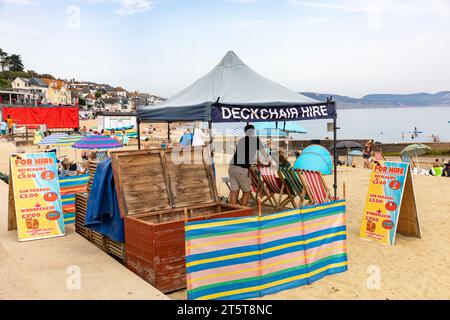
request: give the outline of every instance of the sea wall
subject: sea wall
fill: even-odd
[[[302,149],[312,144],[319,144],[330,150],[333,145],[333,140],[289,140],[289,150],[293,152],[298,149]],[[381,150],[385,153],[398,153],[406,147],[413,143],[409,142],[407,143],[398,143],[374,144],[374,150],[377,151]],[[428,143],[422,143],[429,147],[433,150],[438,151],[446,151],[450,150],[450,142],[432,142]],[[365,139],[363,140],[351,140],[356,141],[364,145],[369,139]],[[280,147],[285,149],[286,145],[285,141],[280,141]],[[343,140],[337,140],[340,141],[345,141]]]

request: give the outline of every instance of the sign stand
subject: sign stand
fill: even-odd
[[[397,225],[397,231],[402,234],[410,237],[421,238],[420,224],[419,223],[417,208],[416,206],[414,189],[412,179],[412,175],[409,164],[408,167],[408,171],[400,209],[400,212]]]
[[[64,236],[65,232],[63,210],[60,192],[58,173],[56,166],[56,155],[53,153],[26,153],[22,154],[14,154],[10,156],[10,167],[8,211],[8,230],[18,229],[18,241],[27,241],[55,237]]]
[[[421,234],[420,227],[415,199],[411,170],[408,163],[381,161],[373,167],[360,230],[360,235],[362,238],[379,242],[386,244],[393,245],[395,240],[395,236],[397,232],[410,237],[421,238]]]

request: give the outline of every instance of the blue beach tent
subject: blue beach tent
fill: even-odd
[[[333,165],[331,156],[328,150],[322,146],[318,145],[310,145],[304,149],[302,153],[299,158],[295,161],[294,165],[294,169],[298,169],[318,171],[325,175],[332,174]]]

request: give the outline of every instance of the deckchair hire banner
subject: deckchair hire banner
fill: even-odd
[[[19,241],[25,241],[52,237],[63,236],[65,232],[63,212],[60,194],[60,190],[55,153],[36,153],[34,154],[23,154],[11,155],[10,160],[11,172],[14,196],[14,203],[18,232]]]
[[[305,120],[326,119],[333,119],[336,114],[335,102],[330,102],[325,104],[297,105],[276,106],[244,105],[236,105],[215,103],[212,107],[211,112],[211,120],[214,122],[252,122],[275,121]]]
[[[185,229],[186,245],[186,266],[188,299],[208,300],[215,299],[221,300],[253,298],[312,283],[328,275],[339,273],[347,270],[345,207],[345,201],[341,200],[320,205],[291,210],[259,217],[230,218],[186,223]]]
[[[360,236],[365,239],[369,239],[386,244],[393,245],[395,240],[395,236],[397,231],[407,236],[420,238],[421,236],[410,167],[407,163],[380,161],[379,165],[374,164],[370,178],[369,187],[360,230]]]

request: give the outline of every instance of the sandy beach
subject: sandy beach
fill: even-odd
[[[342,184],[346,186],[349,270],[344,273],[327,277],[310,285],[284,291],[263,297],[262,299],[421,299],[450,299],[450,238],[447,233],[450,228],[450,202],[447,194],[450,189],[450,179],[438,177],[414,175],[413,179],[422,235],[422,239],[416,239],[398,235],[394,246],[387,246],[361,239],[358,234],[369,181],[370,170],[362,168],[362,161],[357,160],[357,168],[340,167],[338,176],[339,196],[342,197]],[[227,176],[228,165],[224,164],[222,155],[216,154],[217,186],[221,195],[227,195],[227,188],[221,181],[221,177]],[[8,155],[17,149],[12,143],[0,142],[0,171],[8,173]],[[69,147],[61,147],[58,155],[66,155],[73,159],[80,159],[80,153]],[[371,275],[372,270],[379,270],[381,279],[380,287],[370,289]],[[186,291],[178,291],[167,295],[172,299],[186,299]],[[36,146],[20,147],[28,152],[40,151]],[[164,127],[159,127],[159,135],[162,137],[167,134]],[[326,176],[327,184],[332,187],[332,176]],[[433,159],[424,157],[421,162],[430,164]],[[399,161],[399,157],[388,157],[389,160]],[[91,121],[85,123],[89,128],[95,124]],[[136,149],[135,144],[127,147],[127,149]]]

